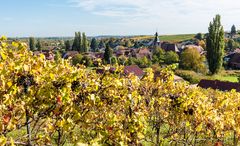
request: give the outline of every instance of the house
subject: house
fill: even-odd
[[[201,46],[197,45],[184,45],[181,47],[181,51],[183,51],[187,48],[193,48],[197,50],[200,54],[204,54],[206,52],[204,50]]]
[[[161,46],[161,42],[159,38],[158,34],[156,31],[154,38],[154,39],[147,43],[147,46],[152,47],[160,47]]]
[[[79,52],[77,51],[67,51],[67,52],[63,54],[63,58],[66,59],[70,58],[71,56],[71,58],[79,54]]]
[[[152,54],[150,50],[147,48],[139,48],[139,50],[138,48],[133,56],[134,57],[138,58],[139,59],[144,57],[148,57],[146,58],[151,59],[152,58]]]
[[[55,57],[54,53],[51,52],[53,51],[48,50],[45,50],[41,51],[34,51],[33,53],[34,55],[38,55],[43,54],[47,60],[54,60],[54,55]]]
[[[171,51],[178,53],[180,52],[176,44],[167,42],[162,42],[161,44],[161,48],[166,51],[166,52]]]
[[[234,89],[238,92],[240,92],[240,83],[234,83],[225,81],[213,80],[201,80],[198,85],[198,87],[204,88],[207,89],[209,88],[222,91],[232,91],[230,90]]]
[[[225,32],[224,35],[225,38],[231,38],[231,33],[229,32]]]
[[[133,74],[137,76],[141,79],[145,74],[141,68],[140,68],[136,65],[132,65],[130,66],[125,66],[124,71],[125,74],[128,75],[132,73]]]
[[[161,42],[159,38],[157,31],[154,38],[154,39],[147,44],[147,47],[148,45],[151,49],[152,50],[157,47],[159,47],[166,51],[166,52],[168,51],[172,51],[178,53],[180,52],[177,45],[178,44],[166,42]]]
[[[239,37],[239,35],[235,34],[231,34],[231,32],[225,32],[224,36],[226,37],[224,38],[234,39],[238,39]]]
[[[234,53],[229,55],[227,56],[229,57],[225,57],[224,60],[227,61],[228,61],[228,67],[235,69],[240,69],[240,53]]]
[[[126,49],[121,49],[114,51],[114,53],[116,57],[123,56],[129,57],[133,56],[134,52],[133,54],[134,50],[135,49],[129,48],[124,48]]]
[[[228,53],[225,57],[224,55],[223,61],[224,59],[224,64],[227,65],[228,68],[239,69],[240,67],[239,62],[240,64],[240,56],[239,58],[240,54],[239,56],[240,52],[240,48],[236,48],[234,51],[230,52],[228,52]]]

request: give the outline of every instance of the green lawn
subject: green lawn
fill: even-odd
[[[194,38],[195,34],[181,34],[179,35],[164,35],[160,36],[160,40],[162,41],[177,42],[184,41],[185,40],[189,40]]]
[[[211,76],[209,75],[205,75],[188,70],[176,70],[175,73],[177,75],[188,81],[193,84],[196,84],[200,82],[200,80],[204,79],[213,80],[227,81],[232,82],[238,82],[238,79],[239,71],[235,70],[237,71],[225,71],[225,70],[220,73],[216,75]]]
[[[230,76],[232,75],[226,76],[216,75],[212,77],[215,78],[213,79],[224,81],[234,82],[238,82],[238,77],[236,76]],[[211,78],[210,76],[209,78]]]
[[[177,35],[163,35],[159,36],[160,40],[162,41],[177,42],[183,41],[185,40],[189,40],[194,38],[195,34],[179,34]],[[153,36],[134,36],[136,37],[132,37],[131,39],[138,40],[153,39],[155,37]]]

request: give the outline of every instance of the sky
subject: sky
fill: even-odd
[[[220,14],[222,18],[222,23],[225,30],[229,30],[234,23],[240,30],[240,1],[238,0],[0,0],[0,35],[5,35],[9,37],[26,37],[30,36],[39,37],[68,36],[73,36],[75,31],[85,32],[88,36],[109,35],[153,35],[157,30],[159,34],[186,34],[202,32],[203,33],[207,32],[209,23],[216,14]]]

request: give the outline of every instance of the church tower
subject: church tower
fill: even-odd
[[[161,47],[161,43],[157,32],[155,33],[155,37],[152,45],[155,47]]]

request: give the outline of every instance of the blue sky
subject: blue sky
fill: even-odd
[[[240,27],[240,0],[0,0],[0,35],[5,35],[11,37],[33,36],[37,37],[52,36],[73,36],[75,31],[86,32],[87,36],[102,35],[128,35],[153,34],[157,29],[160,34],[180,34],[189,33],[206,32],[209,23],[216,14],[221,14],[222,18],[222,23],[227,31],[229,30],[232,24],[235,24],[237,28]]]

